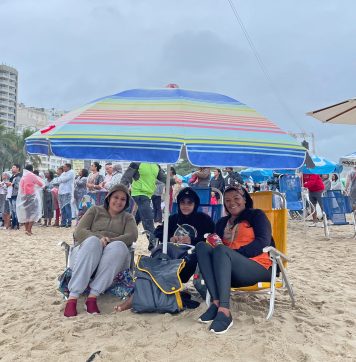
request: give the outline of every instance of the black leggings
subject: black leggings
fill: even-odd
[[[185,259],[186,263],[184,268],[183,269],[180,274],[180,276],[182,283],[187,283],[192,276],[195,272],[197,265],[197,257],[196,253],[191,253],[193,254],[189,254]]]
[[[199,242],[195,248],[197,256],[199,268],[203,276],[206,285],[213,300],[219,300],[221,307],[229,308],[230,296],[230,287],[240,287],[253,285],[258,282],[271,281],[271,267],[267,270],[263,266],[231,249],[224,245],[220,245],[215,248],[204,242]]]

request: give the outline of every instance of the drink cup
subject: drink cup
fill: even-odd
[[[212,247],[216,247],[218,245],[222,244],[222,241],[220,237],[215,233],[211,234],[205,234],[204,236],[206,239],[207,243],[209,243]]]

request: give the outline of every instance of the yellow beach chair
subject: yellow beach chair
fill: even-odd
[[[286,270],[288,259],[286,255],[287,251],[287,231],[288,211],[285,198],[281,193],[273,191],[263,191],[250,194],[254,203],[254,208],[262,209],[266,214],[272,226],[272,234],[275,242],[276,248],[270,246],[263,249],[264,252],[268,252],[272,263],[272,269],[271,282],[258,282],[255,285],[231,289],[232,294],[242,293],[265,294],[269,295],[270,301],[269,310],[266,319],[268,320],[272,317],[274,310],[275,298],[276,290],[287,289],[293,306],[295,305],[295,300],[293,290],[287,276]],[[210,303],[210,296],[208,292],[206,301],[209,306]],[[278,209],[271,207],[278,203],[281,208]],[[279,267],[279,274],[277,277],[277,271]]]

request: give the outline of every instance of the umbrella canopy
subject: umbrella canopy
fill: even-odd
[[[345,156],[341,158],[340,159],[340,164],[347,167],[356,167],[356,152],[349,155]]]
[[[333,172],[341,172],[342,167],[340,171],[340,165],[332,161],[320,156],[315,155],[311,155],[312,159],[315,165],[315,168],[308,168],[304,165],[299,171],[305,174],[329,174]]]
[[[133,89],[98,99],[63,116],[53,125],[34,134],[26,140],[27,151],[31,154],[53,154],[64,158],[79,159],[129,160],[134,161],[167,163],[172,164],[178,162],[183,145],[185,146],[188,159],[194,166],[241,166],[271,168],[299,168],[304,162],[306,151],[298,142],[253,109],[238,101],[220,94],[185,90],[177,88],[166,88],[162,89]]]
[[[256,182],[262,182],[267,180],[273,177],[273,170],[262,169],[258,169],[248,168],[249,169],[241,170],[240,173],[244,180],[249,179],[247,178],[252,177],[253,181]]]
[[[311,116],[325,123],[343,124],[356,125],[356,97],[324,108],[318,110],[312,111],[307,113],[307,115]]]

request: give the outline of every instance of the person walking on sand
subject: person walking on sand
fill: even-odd
[[[316,207],[318,203],[320,207],[323,212],[322,199],[322,194],[325,188],[323,181],[320,175],[314,174],[306,175],[306,174],[302,177],[304,177],[304,187],[306,187],[309,191],[309,199],[310,201],[313,205],[315,209],[312,215],[313,221],[313,222],[310,226],[314,227],[319,225],[318,224],[317,212]]]
[[[5,211],[4,213],[5,209],[7,191],[7,187],[5,182],[8,182],[9,177],[7,173],[5,172],[4,172],[1,177],[0,186],[0,213],[2,217],[2,221],[3,223],[2,227],[5,228],[5,218],[6,220]]]
[[[162,223],[162,209],[161,205],[162,201],[162,196],[164,192],[165,186],[161,181],[156,180],[156,188],[154,194],[151,198],[154,214],[154,222],[158,223]]]
[[[346,187],[345,187],[347,195],[349,195],[351,199],[352,205],[354,210],[356,210],[356,167],[352,167],[354,168],[348,173],[346,181]]]
[[[21,176],[20,169],[20,165],[16,164],[15,163],[12,167],[12,175],[10,178],[9,182],[6,183],[7,187],[11,187],[12,188],[11,199],[10,201],[11,205],[11,229],[18,230],[19,228],[19,223],[17,218],[16,209],[16,202],[18,193],[19,185],[20,180],[22,175]]]
[[[86,187],[88,179],[88,174],[89,174],[87,169],[84,169],[80,170],[78,175],[74,182],[74,198],[77,209],[78,211],[81,202],[83,198],[87,193],[87,187]]]
[[[59,184],[58,193],[59,204],[62,216],[60,227],[71,227],[72,223],[72,219],[71,200],[73,196],[75,175],[74,172],[71,168],[71,164],[67,163],[63,165],[63,173],[58,177],[53,182]]]
[[[11,208],[11,204],[12,186],[6,186],[8,183],[10,178],[9,174],[5,172],[4,174],[3,172],[3,181],[6,188],[5,204],[4,206],[3,215],[4,229],[6,229],[6,230],[11,228],[11,213],[12,215]]]
[[[137,226],[141,220],[145,231],[148,231],[150,236],[148,249],[151,250],[154,246],[151,239],[154,233],[154,220],[153,211],[151,205],[151,198],[155,191],[156,187],[156,179],[164,183],[166,182],[166,176],[165,174],[158,164],[132,162],[122,177],[121,182],[124,185],[128,187],[131,185],[131,195],[137,205],[136,221]],[[171,184],[176,182],[171,178]]]
[[[49,170],[45,172],[45,185],[43,193],[43,216],[44,222],[43,226],[46,227],[50,226],[54,215],[53,199],[52,192],[54,175],[54,171]]]
[[[33,173],[33,165],[26,165],[21,179],[19,184],[19,188],[16,203],[16,211],[19,222],[25,224],[25,231],[27,235],[32,235],[32,229],[33,223],[41,219],[42,215],[42,190],[45,185],[41,178]]]

